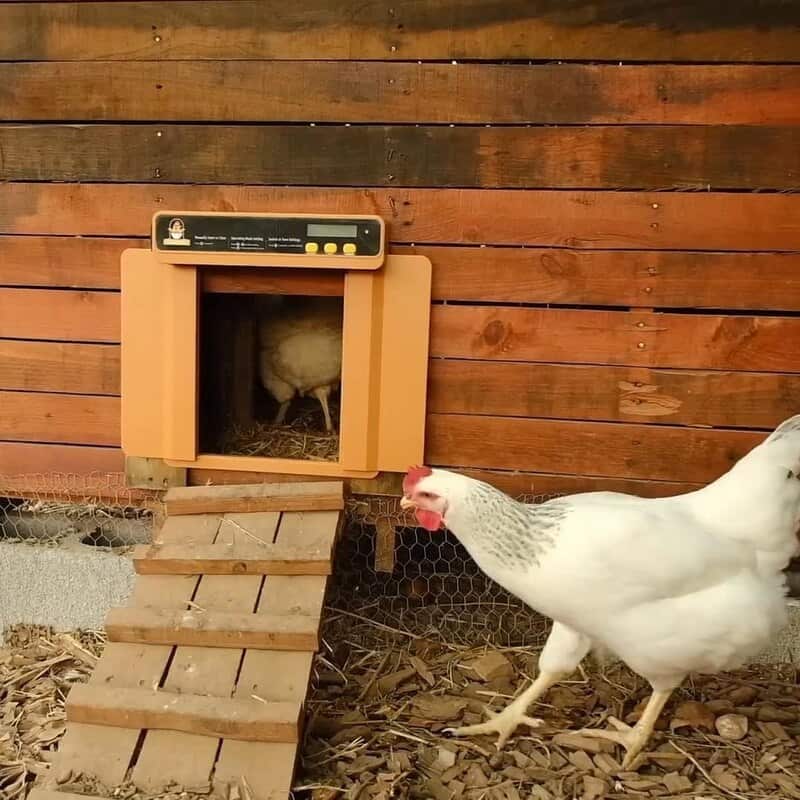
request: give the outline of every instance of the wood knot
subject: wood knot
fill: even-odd
[[[493,320],[486,325],[483,331],[482,336],[486,344],[492,347],[496,347],[500,345],[506,337],[507,333],[505,324],[499,320]]]
[[[246,562],[235,562],[232,567],[232,572],[235,574],[245,574],[248,570]]]

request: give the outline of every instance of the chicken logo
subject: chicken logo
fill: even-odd
[[[168,236],[163,241],[164,246],[189,246],[191,243],[189,239],[185,238],[185,225],[182,219],[178,218],[174,218],[169,222],[168,229]]]

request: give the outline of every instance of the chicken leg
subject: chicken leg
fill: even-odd
[[[501,712],[496,713],[486,710],[490,718],[483,723],[452,729],[446,729],[446,733],[457,737],[498,733],[498,738],[496,744],[498,750],[502,749],[505,744],[518,726],[523,724],[533,728],[543,725],[543,720],[537,718],[529,717],[526,713],[529,706],[541,697],[551,686],[559,681],[564,677],[564,673],[553,673],[541,672],[531,685]]]
[[[280,404],[278,411],[273,421],[273,425],[280,426],[284,424],[285,419],[291,400],[286,400]]]
[[[617,743],[626,749],[626,755],[622,765],[624,770],[629,768],[648,742],[653,732],[656,721],[672,693],[672,690],[655,690],[649,700],[641,717],[634,727],[628,725],[614,717],[609,717],[608,722],[616,730],[584,729],[577,732],[588,737],[605,739]]]
[[[333,430],[332,422],[329,410],[328,401],[331,389],[329,385],[315,388],[312,392],[315,398],[319,401],[322,408],[325,421],[326,431],[330,434]]]

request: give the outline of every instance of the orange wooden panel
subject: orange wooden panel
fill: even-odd
[[[698,369],[778,371],[800,371],[800,319],[793,317],[765,317],[671,314],[661,313],[476,306],[437,305],[432,308],[431,335],[431,354],[436,356],[501,360],[607,364]]]
[[[0,285],[11,286],[40,286],[76,288],[119,289],[119,263],[121,252],[128,247],[139,247],[148,245],[145,240],[129,239],[91,239],[71,237],[0,236]]]
[[[118,446],[119,442],[120,410],[119,398],[112,397],[0,391],[0,440]]]
[[[9,121],[149,121],[161,119],[192,122],[209,121],[433,123],[535,123],[775,124],[788,125],[800,123],[800,70],[799,66],[707,65],[465,64],[301,61],[251,61],[107,62],[0,62],[0,84],[6,88],[0,99],[0,117]]]
[[[32,391],[119,395],[119,346],[87,344],[0,340],[0,389],[28,390]]]
[[[686,482],[707,482],[717,478],[764,438],[764,434],[753,432],[593,422],[556,421],[501,417],[433,414],[429,417],[426,445],[426,463],[444,466],[468,465],[475,468],[514,469],[542,472]]]
[[[482,414],[486,415],[700,425],[768,429],[797,412],[800,395],[800,374],[737,372],[710,372],[602,366],[586,366],[433,359],[430,364],[429,409],[432,413]]]
[[[118,342],[120,337],[119,306],[119,295],[114,292],[105,292],[35,289],[0,288],[0,337],[27,339],[40,339],[95,342]]]
[[[435,189],[334,189],[299,187],[281,188],[243,186],[220,186],[9,183],[0,185],[0,233],[137,236],[149,234],[152,214],[160,208],[192,207],[213,210],[290,212],[302,207],[305,213],[379,214],[387,220],[389,240],[399,243],[426,243],[558,245],[579,248],[688,249],[721,250],[797,250],[800,232],[800,194],[541,191]]]

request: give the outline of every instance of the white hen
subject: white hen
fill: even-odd
[[[763,649],[786,622],[784,567],[799,550],[797,533],[800,522],[800,415],[790,418],[717,480],[699,491],[667,498],[646,499],[619,493],[597,492],[568,496],[533,506],[517,502],[488,485],[448,471],[422,467],[411,469],[405,479],[402,506],[415,509],[419,523],[431,531],[446,527],[460,540],[486,574],[555,623],[540,657],[538,678],[501,713],[484,723],[453,730],[453,735],[496,734],[501,748],[519,724],[538,725],[541,721],[527,717],[527,708],[555,683],[573,671],[590,650],[600,647],[612,652],[652,685],[653,694],[640,721],[632,728],[611,717],[612,730],[585,730],[580,733],[612,740],[626,748],[625,767],[630,766],[652,734],[654,724],[673,690],[692,672],[711,673],[736,668]]]
[[[259,321],[259,370],[262,383],[280,405],[273,424],[279,425],[283,423],[292,398],[298,393],[302,396],[310,394],[319,399],[324,415],[326,430],[330,432],[333,428],[328,402],[331,392],[339,385],[341,377],[343,324],[343,303],[340,297],[315,297],[294,299],[262,315]]]

